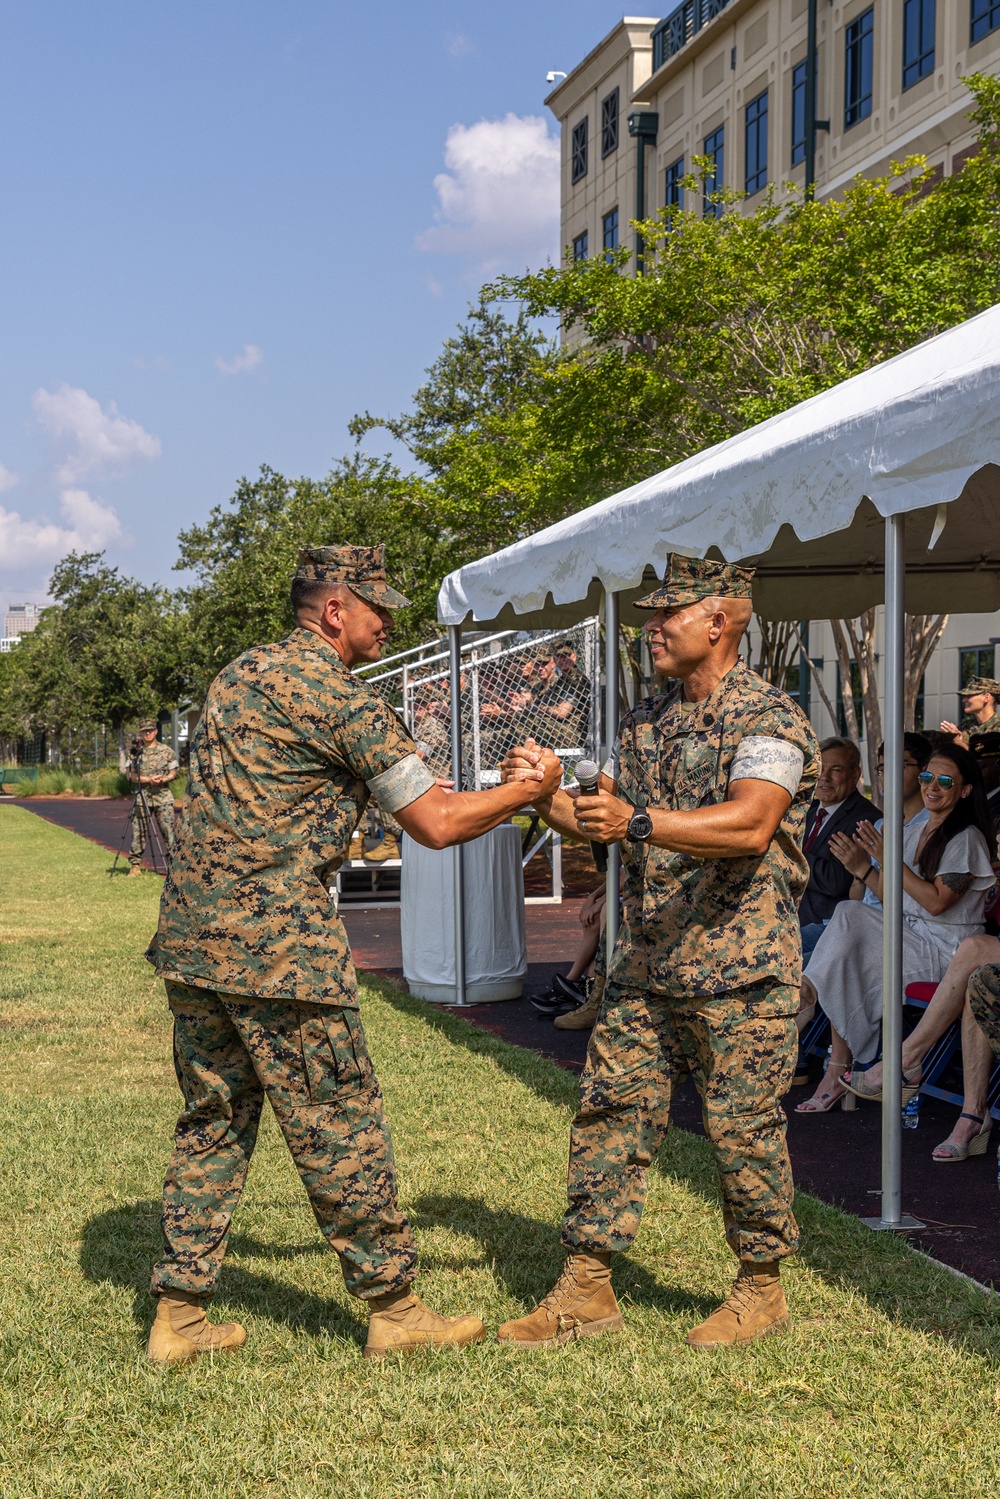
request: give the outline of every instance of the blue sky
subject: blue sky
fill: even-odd
[[[555,123],[543,106],[548,69],[571,69],[621,16],[605,3],[508,0],[502,7],[445,3],[350,5],[337,0],[177,0],[168,7],[127,0],[9,0],[0,6],[0,308],[0,603],[42,599],[52,564],[70,548],[105,549],[109,560],[149,582],[175,583],[176,536],[266,463],[286,473],[320,475],[352,444],[345,426],[355,411],[398,412],[487,275],[558,255],[558,180]]]

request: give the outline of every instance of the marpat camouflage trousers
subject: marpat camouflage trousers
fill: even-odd
[[[174,1018],[174,1065],[186,1105],[176,1127],[174,1147],[165,1182],[162,1221],[164,1253],[152,1272],[152,1294],[174,1289],[210,1296],[218,1280],[232,1218],[244,1186],[265,1094],[281,1127],[322,1233],[339,1255],[348,1291],[364,1299],[406,1286],[414,1276],[415,1248],[408,1222],[398,1209],[393,1151],[380,1094],[357,1011],[241,997],[167,981],[167,996]]]
[[[614,989],[606,997],[591,1039],[581,1085],[580,1107],[572,1126],[568,1187],[569,1206],[561,1238],[568,1250],[615,1251],[626,1249],[638,1231],[646,1193],[648,1169],[668,1129],[672,1092],[690,1071],[702,1100],[704,1126],[713,1146],[721,1180],[726,1240],[739,1259],[765,1263],[794,1253],[800,1240],[793,1212],[793,1185],[786,1143],[786,1118],[779,1102],[791,1083],[798,1048],[794,1016],[798,992],[790,986],[756,986],[725,996],[691,1002]]]
[[[989,964],[975,970],[970,977],[968,988],[968,996],[971,1010],[977,1022],[990,1042],[995,1053],[1000,1057],[1000,965]]]
[[[175,840],[174,825],[174,799],[169,787],[143,791],[151,815],[155,817],[160,829],[168,856],[173,853]],[[146,813],[141,801],[136,801],[132,821],[132,837],[129,862],[138,865],[145,849],[148,833]]]

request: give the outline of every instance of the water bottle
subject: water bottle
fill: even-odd
[[[902,1129],[917,1129],[919,1122],[919,1108],[920,1098],[919,1093],[913,1096],[902,1106],[901,1115]]]

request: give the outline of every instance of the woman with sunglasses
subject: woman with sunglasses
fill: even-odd
[[[928,821],[908,823],[903,830],[903,983],[942,978],[961,940],[982,932],[986,895],[993,883],[996,840],[979,766],[967,750],[955,744],[937,749],[919,778]],[[882,909],[857,902],[842,902],[836,909],[807,966],[803,981],[803,1005],[821,1004],[832,1025],[831,1056],[819,1090],[796,1110],[802,1113],[827,1112],[848,1090],[864,1097],[877,1096],[881,1089],[866,1090],[864,1075],[875,1064],[879,1050],[882,1010]],[[870,823],[860,823],[854,837],[837,853],[856,879],[882,897],[883,838]],[[904,1077],[904,1100],[913,1095],[920,1081]],[[854,1058],[849,1077],[841,1076]]]

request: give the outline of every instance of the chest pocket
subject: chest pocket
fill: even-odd
[[[718,784],[718,770],[717,757],[713,757],[711,761],[683,771],[676,779],[674,788],[675,804],[679,809],[690,810],[709,805],[713,805],[724,799],[724,785],[720,794]]]

